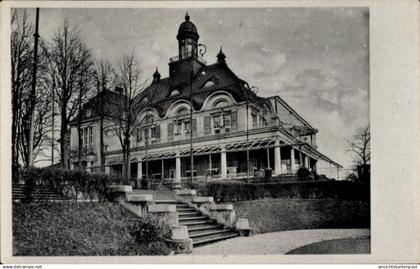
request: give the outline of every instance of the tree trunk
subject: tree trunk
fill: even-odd
[[[82,170],[82,164],[81,160],[83,147],[82,139],[81,126],[80,120],[78,120],[77,133],[78,131],[78,154],[78,170]],[[80,115],[79,113],[79,117],[80,119]]]
[[[104,118],[101,114],[100,121],[100,152],[101,168],[101,172],[105,173],[105,151],[104,146],[105,148],[104,141]]]
[[[130,155],[130,141],[131,140],[127,139],[126,144],[127,144],[126,155],[126,176],[125,181],[128,182],[130,181],[131,174],[131,170]]]
[[[61,114],[61,119],[60,138],[60,149],[61,165],[63,169],[68,169],[67,156],[67,137],[67,120],[66,118],[67,110],[64,106],[62,113]]]
[[[124,144],[122,148],[123,153],[122,156],[123,154],[122,170],[122,175],[121,179],[123,184],[127,183],[126,182],[125,177],[126,179],[126,148]]]

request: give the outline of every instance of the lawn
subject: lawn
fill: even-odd
[[[285,254],[370,254],[371,251],[370,246],[370,238],[350,238],[346,239],[341,239],[329,240],[313,243],[290,251]]]
[[[130,224],[140,219],[118,204],[108,203],[50,203],[46,204],[13,204],[13,254],[19,256],[34,256],[109,255],[160,255],[169,254],[170,250],[164,241],[158,240],[148,243],[138,243],[130,233]]]
[[[233,202],[236,213],[239,218],[248,218],[251,227],[255,228],[257,233],[262,233],[278,231],[304,229],[342,228],[370,228],[370,210],[368,202],[335,199],[265,199],[263,200],[258,200],[239,202]]]

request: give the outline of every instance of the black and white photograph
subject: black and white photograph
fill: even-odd
[[[371,11],[369,6],[335,6],[175,7],[49,7],[32,5],[9,8],[10,87],[9,92],[10,104],[10,167],[11,253],[13,257],[102,256],[172,256],[176,257],[280,255],[300,257],[330,254],[369,256],[372,252],[372,193],[375,187],[371,183]]]

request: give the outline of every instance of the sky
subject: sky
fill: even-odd
[[[63,22],[63,18],[67,17],[71,25],[77,27],[81,38],[92,52],[95,58],[99,60],[104,59],[115,65],[126,54],[133,51],[141,60],[145,78],[151,80],[156,66],[163,77],[167,76],[169,58],[177,55],[178,46],[176,36],[179,25],[183,22],[187,10],[192,22],[196,25],[200,36],[199,43],[203,43],[208,49],[204,57],[208,64],[216,62],[216,57],[221,45],[226,56],[227,64],[239,77],[258,88],[258,94],[264,97],[278,95],[283,99],[313,126],[319,130],[317,137],[318,150],[347,168],[352,165],[352,157],[346,150],[346,141],[350,139],[357,129],[369,124],[369,12],[367,8],[229,8],[205,9],[41,9],[39,34],[48,42]]]

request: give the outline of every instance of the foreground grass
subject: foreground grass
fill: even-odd
[[[349,238],[347,239],[341,239],[329,240],[313,243],[290,251],[286,254],[371,254],[370,243],[370,238]]]
[[[110,203],[50,203],[37,205],[13,204],[13,254],[19,256],[58,256],[85,255],[89,256],[98,255],[160,255],[169,254],[170,250],[163,241],[157,241],[147,244],[140,244],[130,235],[128,225],[137,220],[136,216],[119,205]]]
[[[259,200],[240,202],[234,202],[234,208],[237,214],[241,218],[248,218],[251,227],[255,228],[257,233],[262,233],[278,231],[304,229],[342,228],[370,228],[370,211],[369,204],[365,202],[335,199],[265,199]]]

